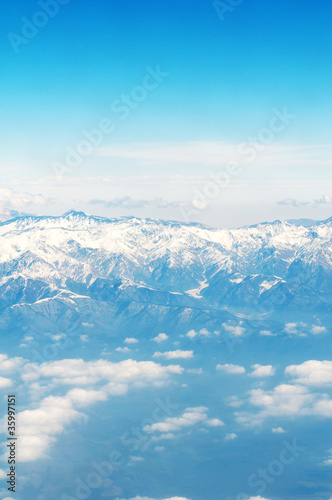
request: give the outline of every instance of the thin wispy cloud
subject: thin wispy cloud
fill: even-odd
[[[308,205],[315,208],[319,207],[321,205],[325,205],[332,204],[332,198],[329,194],[324,194],[322,197],[311,201],[302,201],[292,198],[285,198],[282,200],[277,202],[278,205],[282,205],[295,207],[296,208]]]
[[[310,204],[308,203],[310,202],[302,202],[293,198],[286,198],[278,202],[278,205],[283,205],[297,207],[299,207]]]
[[[250,157],[244,151],[255,148],[255,144],[244,138],[243,143],[228,143],[221,141],[198,141],[176,142],[159,142],[118,144],[94,149],[95,155],[116,159],[134,160],[140,162],[155,164],[173,164],[171,163],[210,165],[220,165],[231,159],[236,159],[246,164]],[[298,165],[307,166],[331,166],[332,145],[305,145],[297,144],[291,145],[276,143],[264,145],[257,149],[254,161],[248,162],[255,165],[266,167],[274,167],[279,164],[283,166],[287,165],[294,166]]]
[[[190,204],[184,201],[168,201],[162,198],[157,198],[149,200],[143,199],[134,199],[129,196],[125,196],[120,198],[116,198],[109,200],[94,199],[89,202],[92,205],[99,205],[103,206],[107,208],[113,208],[132,209],[150,207],[159,208],[175,208],[187,206]]]

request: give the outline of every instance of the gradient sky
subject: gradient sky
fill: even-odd
[[[245,0],[221,19],[211,0],[161,0],[157,2],[69,0],[52,19],[44,16],[45,25],[36,29],[34,36],[19,40],[27,20],[44,20],[35,13],[41,10],[39,2],[17,0],[4,4],[0,22],[2,70],[1,86],[2,138],[0,207],[41,214],[59,214],[71,208],[107,216],[134,215],[197,221],[214,225],[239,225],[280,218],[308,217],[317,219],[329,217],[331,213],[332,184],[330,180],[332,111],[331,60],[332,45],[331,28],[332,5],[330,1]],[[84,138],[84,131],[95,129],[106,118],[113,120],[114,132],[105,135],[99,145],[75,167],[59,178],[55,177],[54,162],[66,164],[66,147],[75,148]],[[252,161],[239,153],[238,144],[249,142],[270,125],[276,110],[287,110],[294,118],[261,149]],[[135,91],[150,68],[158,68],[167,75],[123,118],[111,109],[112,103]],[[236,158],[242,165],[241,173],[232,177],[227,187],[198,205],[197,201],[210,181],[209,176],[224,170],[229,160]],[[191,210],[186,217],[183,208]]]

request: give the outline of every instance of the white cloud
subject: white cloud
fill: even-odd
[[[31,382],[43,378],[51,378],[54,383],[58,384],[80,386],[92,385],[102,381],[108,382],[107,389],[109,393],[114,393],[118,390],[128,389],[129,385],[133,387],[155,382],[159,384],[162,381],[166,381],[171,374],[182,374],[183,368],[178,365],[173,365],[163,366],[151,361],[142,361],[140,362],[130,359],[115,363],[102,359],[95,361],[86,362],[81,359],[66,359],[61,361],[47,362],[39,365],[35,364],[26,365],[26,372],[23,376],[24,382]]]
[[[309,408],[314,399],[313,395],[304,387],[299,385],[291,385],[284,384],[277,386],[273,391],[265,391],[261,389],[255,389],[250,391],[250,403],[255,406],[262,407],[268,415],[295,415],[300,412]]]
[[[288,206],[299,207],[305,205],[306,205],[310,202],[302,202],[297,200],[293,198],[286,198],[278,202],[279,205],[284,205]]]
[[[188,369],[187,372],[191,374],[195,374],[199,375],[203,374],[203,370],[202,368],[198,368],[196,369]]]
[[[271,331],[267,330],[261,330],[259,333],[260,335],[265,336],[276,336],[276,334],[273,334]]]
[[[215,418],[214,419],[210,419],[206,421],[206,424],[211,427],[218,427],[226,425],[224,423],[224,422],[219,419]]]
[[[332,466],[332,449],[329,449],[328,451],[329,457],[325,460],[323,461],[323,465]]]
[[[226,435],[224,439],[225,439],[225,441],[233,440],[237,438],[237,434],[233,433],[230,433],[226,434]]]
[[[223,365],[219,364],[216,366],[217,370],[223,371],[230,374],[242,374],[246,373],[246,371],[244,367],[238,365],[230,364],[225,364]]]
[[[155,342],[159,343],[165,341],[169,338],[167,334],[163,333],[159,333],[157,336],[152,339]]]
[[[327,330],[326,327],[318,325],[312,325],[311,328],[305,323],[301,322],[297,323],[293,322],[291,323],[287,323],[285,326],[285,332],[290,335],[295,335],[305,337],[309,332],[314,335],[319,334],[326,333]]]
[[[131,349],[127,347],[117,347],[115,350],[118,352],[127,353],[131,351]]]
[[[47,450],[56,440],[55,436],[63,432],[65,428],[72,422],[76,420],[83,419],[84,415],[75,409],[69,397],[61,397],[49,396],[43,400],[38,408],[31,410],[25,410],[18,413],[18,420],[20,423],[20,462],[30,462],[42,458],[47,457]]]
[[[286,432],[282,427],[278,427],[276,428],[272,428],[272,433],[284,433]]]
[[[276,417],[299,418],[305,416],[320,416],[332,418],[332,400],[328,399],[327,395],[318,393],[313,393],[306,387],[302,385],[282,384],[269,391],[265,391],[261,389],[250,390],[248,402],[253,406],[261,409],[257,412],[253,413],[247,412],[236,412],[236,418],[239,423],[259,425],[265,419],[271,417]]]
[[[327,204],[331,204],[332,202],[332,197],[327,194],[325,194],[319,199],[314,200],[314,205],[317,206]]]
[[[325,361],[309,360],[299,365],[290,365],[285,369],[285,373],[293,377],[296,383],[312,386],[317,385],[317,386],[326,385],[332,384],[332,361]]]
[[[188,338],[193,339],[200,336],[207,337],[208,337],[212,334],[205,328],[203,328],[197,332],[194,330],[190,330],[186,335]]]
[[[56,343],[57,342],[66,336],[65,334],[54,334],[56,335],[52,335],[52,341],[53,339]]]
[[[296,334],[298,333],[297,328],[297,323],[288,323],[285,325],[285,329],[286,333],[291,334]]]
[[[266,365],[266,366],[258,364],[254,364],[253,366],[252,364],[253,371],[249,374],[250,376],[259,378],[273,376],[275,373],[275,368],[272,367],[272,365]]]
[[[0,469],[0,479],[5,479],[7,478],[7,474],[4,470]]]
[[[107,391],[102,389],[103,390],[91,390],[93,389],[88,390],[80,388],[75,388],[68,392],[67,397],[71,402],[80,407],[88,405],[100,401],[106,401],[108,396]]]
[[[304,332],[308,332],[308,325],[302,322],[297,323],[293,322],[294,323],[287,323],[285,326],[285,332],[290,335],[295,335],[303,337],[307,334]]]
[[[44,198],[41,194],[35,195],[24,192],[20,192],[5,188],[0,188],[0,207],[4,207],[20,209],[30,205],[41,205],[46,203],[51,200]]]
[[[315,208],[319,207],[321,205],[328,205],[332,203],[332,199],[330,195],[326,194],[323,194],[321,198],[312,200],[310,201],[300,201],[296,199],[292,198],[286,198],[278,202],[279,205],[286,205],[296,207],[301,207],[305,205],[309,205]]]
[[[180,431],[185,428],[192,427],[198,424],[203,424],[212,427],[217,427],[225,425],[221,420],[215,418],[213,419],[209,419],[207,413],[209,408],[203,407],[195,407],[193,408],[187,408],[180,417],[169,417],[163,421],[148,425],[144,427],[144,431],[151,434],[157,432],[163,433],[163,435]]]
[[[126,338],[124,341],[124,343],[130,344],[134,344],[140,342],[135,338]]]
[[[0,372],[11,372],[15,371],[24,363],[24,359],[20,357],[16,357],[10,358],[5,354],[0,354]]]
[[[159,352],[155,352],[152,357],[163,357],[169,360],[172,359],[189,359],[193,358],[193,351],[191,350],[186,351],[182,350],[174,350],[176,351]]]
[[[242,336],[245,332],[245,328],[240,326],[241,325],[241,321],[240,324],[236,326],[230,325],[226,323],[223,323],[222,325],[225,330],[230,334],[237,337]]]
[[[10,379],[2,377],[0,377],[0,389],[6,388],[11,386],[12,385],[12,381]]]
[[[28,370],[22,376],[23,380],[31,385],[35,385],[37,380],[51,378],[53,385],[71,385],[75,387],[63,396],[49,396],[43,399],[36,408],[19,412],[18,417],[20,424],[20,461],[25,462],[30,462],[47,456],[48,449],[54,444],[58,437],[72,422],[81,420],[87,417],[79,410],[99,401],[105,401],[112,395],[125,395],[130,388],[140,388],[149,384],[159,386],[167,381],[172,374],[181,374],[184,369],[177,365],[163,366],[150,361],[138,362],[130,359],[119,363],[114,363],[101,359],[96,361],[86,362],[81,359],[64,359],[66,360],[27,365]],[[104,382],[104,383],[97,391],[90,386]],[[85,389],[81,386],[89,386]]]
[[[270,500],[268,499],[264,497],[264,498],[260,496],[254,496],[256,497],[251,497],[247,500]]]
[[[232,396],[227,398],[226,397],[225,401],[227,405],[235,408],[239,408],[239,407],[243,406],[244,402],[240,400],[237,396]]]
[[[312,325],[311,329],[311,333],[313,334],[317,334],[326,333],[327,330],[326,327],[317,325]]]

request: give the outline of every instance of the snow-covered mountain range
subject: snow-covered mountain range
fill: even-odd
[[[61,217],[21,217],[0,224],[0,331],[20,328],[24,331],[63,331],[75,324],[83,328],[92,322],[102,331],[116,332],[121,328],[154,329],[166,326],[177,329],[186,326],[218,328],[221,322],[260,317],[267,321],[275,321],[279,314],[297,314],[329,312],[332,307],[332,218],[306,227],[295,223],[277,221],[238,229],[213,229],[194,224],[146,219],[128,218],[110,219],[88,216],[80,212],[70,212]]]

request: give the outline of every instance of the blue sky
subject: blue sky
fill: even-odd
[[[20,193],[41,194],[45,199],[43,204],[22,207],[28,212],[57,213],[73,208],[110,216],[131,215],[186,219],[185,215],[166,203],[191,204],[195,196],[195,189],[203,190],[211,173],[224,169],[228,158],[235,158],[239,144],[250,141],[269,125],[275,109],[286,110],[295,117],[281,132],[274,134],[269,143],[220,196],[205,201],[208,207],[186,218],[216,225],[238,225],[257,222],[262,219],[306,217],[321,218],[330,216],[331,183],[329,179],[331,123],[331,57],[332,39],[330,34],[331,2],[324,0],[317,5],[312,2],[245,0],[221,19],[212,1],[198,0],[147,2],[100,1],[94,4],[72,0],[60,6],[53,19],[44,15],[44,26],[35,28],[34,36],[22,40],[14,37],[22,34],[26,21],[43,23],[38,2],[25,3],[21,0],[6,4],[0,24],[3,74],[1,81],[2,135],[4,142],[0,166],[4,188]],[[54,178],[54,162],[65,162],[67,147],[74,148],[85,138],[84,131],[95,129],[105,117],[115,122],[115,131],[104,136],[100,144],[61,180]],[[130,111],[125,120],[111,110],[112,103],[133,92],[143,81],[149,67],[168,75]],[[155,198],[163,198],[167,208],[158,208],[151,202]],[[132,203],[129,209],[121,200],[126,197],[142,203]],[[217,152],[212,160],[205,155],[217,145]],[[106,203],[91,207],[89,201],[99,199]],[[106,186],[104,177],[113,178]],[[174,151],[171,157],[164,151]]]

